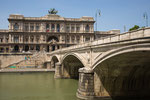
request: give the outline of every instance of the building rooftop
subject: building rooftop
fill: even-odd
[[[45,16],[41,17],[24,17],[24,15],[15,14],[11,14],[8,19],[9,20],[28,20],[41,21],[42,19],[42,21],[46,20],[59,21],[78,21],[76,22],[81,21],[88,21],[95,22],[93,17],[90,17],[84,16],[80,18],[66,18],[62,17],[59,15],[53,14],[49,14]]]

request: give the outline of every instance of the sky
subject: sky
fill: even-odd
[[[150,4],[150,0],[0,0],[0,29],[8,29],[8,25],[9,25],[7,18],[8,18],[10,14],[21,14],[25,16],[26,17],[39,17],[47,15],[50,8],[54,8],[58,11],[58,15],[68,18],[79,18],[83,16],[90,16],[95,18],[95,17],[96,12],[99,8],[101,12],[101,16],[97,16],[97,30],[100,31],[106,31],[114,29],[118,29],[122,32],[125,32],[124,27],[126,27],[126,31],[128,30],[135,25],[139,25],[141,27],[146,25],[146,21],[142,15],[146,12],[150,19]],[[149,20],[148,21],[150,25],[150,20]]]

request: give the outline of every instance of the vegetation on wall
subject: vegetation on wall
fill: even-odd
[[[140,28],[138,25],[134,25],[134,27],[130,28],[129,31],[136,30]]]

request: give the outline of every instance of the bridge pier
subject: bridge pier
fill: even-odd
[[[54,78],[62,78],[62,66],[59,62],[55,64],[55,73]]]
[[[79,71],[79,84],[77,92],[77,97],[81,99],[93,99],[95,95],[94,90],[94,74],[93,70],[92,70],[89,68],[80,68]]]

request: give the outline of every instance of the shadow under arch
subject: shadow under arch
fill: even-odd
[[[95,92],[96,96],[110,96],[112,99],[117,100],[133,100],[131,99],[138,100],[148,100],[150,97],[150,79],[149,81],[150,75],[150,47],[145,48],[143,47],[137,47],[133,48],[127,47],[129,48],[124,49],[124,51],[118,51],[115,53],[110,52],[105,55],[102,56],[100,60],[98,60],[93,69],[95,73],[94,75],[95,79]]]
[[[54,36],[50,36],[47,38],[47,42],[51,42],[56,41],[54,42],[59,42],[59,41],[58,37]]]
[[[56,67],[56,63],[60,62],[59,61],[58,57],[56,56],[52,56],[51,61],[51,67],[54,68]]]
[[[71,55],[67,55],[63,58],[62,62],[63,70],[63,77],[65,78],[69,78],[78,79],[79,77],[79,71],[78,73],[79,68],[85,67],[84,66],[84,65],[80,59],[80,57],[79,59],[76,55],[72,54],[69,54]]]

